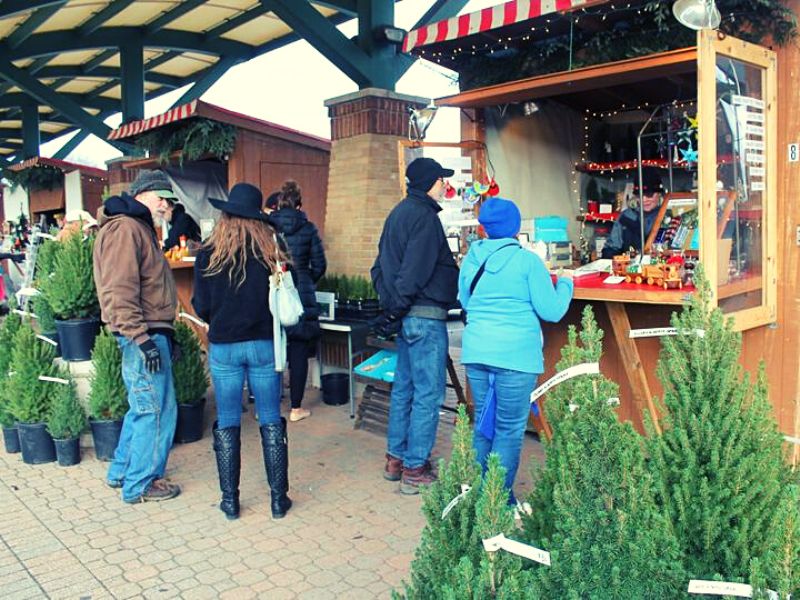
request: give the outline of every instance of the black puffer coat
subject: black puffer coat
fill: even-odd
[[[327,265],[323,245],[316,226],[308,220],[304,212],[286,207],[270,213],[270,223],[282,234],[288,245],[292,259],[295,283],[305,310],[303,321],[286,330],[290,339],[303,340],[311,340],[319,336],[318,309],[315,295],[317,282],[325,274]]]

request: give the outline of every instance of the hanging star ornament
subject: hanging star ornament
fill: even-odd
[[[680,151],[682,155],[682,160],[686,162],[688,166],[698,161],[698,151],[693,148],[691,144],[685,149],[681,148]]]
[[[684,114],[686,118],[690,129],[698,130],[699,116],[692,117],[685,113]]]

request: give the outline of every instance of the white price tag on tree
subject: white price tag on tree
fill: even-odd
[[[531,404],[556,385],[570,379],[581,375],[600,374],[599,363],[595,362],[592,363],[585,363],[573,366],[555,375],[532,392],[530,398]]]
[[[488,552],[495,552],[501,549],[516,555],[545,565],[550,566],[550,553],[526,544],[507,538],[502,533],[487,539],[483,540],[484,549]]]

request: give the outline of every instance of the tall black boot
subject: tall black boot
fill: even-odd
[[[219,505],[220,510],[231,520],[239,517],[240,510],[239,497],[240,469],[240,427],[233,427],[218,429],[216,421],[213,426],[213,446],[216,456],[222,499]]]
[[[272,517],[276,519],[283,518],[292,505],[292,501],[288,496],[288,444],[286,434],[286,420],[282,417],[279,423],[264,424],[260,426],[262,448],[268,481],[271,492],[271,505]]]

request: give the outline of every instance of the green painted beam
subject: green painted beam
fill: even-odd
[[[262,15],[270,10],[268,6],[260,4],[218,25],[207,31],[203,36],[207,39],[215,39],[228,32]]]
[[[0,4],[0,19],[4,19],[10,17],[23,13],[29,13],[42,8],[47,8],[55,6],[63,6],[67,0],[3,0]]]
[[[21,107],[22,111],[23,159],[31,158],[39,155],[40,139],[40,125],[39,120],[38,105],[34,103],[26,103]]]
[[[85,37],[91,34],[105,24],[109,20],[121,12],[135,1],[133,0],[114,0],[95,14],[80,26],[77,34],[81,37]]]
[[[111,98],[97,97],[88,97],[84,94],[59,92],[59,95],[68,99],[76,104],[82,103],[89,108],[94,108],[103,111],[116,109],[119,110],[119,102]],[[0,108],[15,108],[31,102],[31,98],[26,92],[15,92],[1,95],[0,98]],[[45,121],[49,120],[49,115],[42,115],[41,119]]]
[[[412,29],[416,29],[425,25],[438,21],[451,18],[457,15],[467,4],[470,0],[435,0],[432,6],[423,15],[413,27]]]
[[[32,35],[36,29],[42,25],[61,9],[66,2],[61,3],[40,8],[33,13],[6,38],[5,42],[11,49],[16,48]]]
[[[53,158],[64,160],[79,144],[89,137],[90,133],[85,130],[78,130],[72,138],[71,138],[53,154]]]
[[[353,17],[357,16],[359,12],[357,4],[357,0],[312,0],[313,4],[314,4],[328,8],[334,9],[341,12],[346,13]]]
[[[87,76],[117,80],[121,79],[122,75],[120,69],[116,67],[96,67],[86,72],[85,66],[69,65],[46,66],[37,72],[37,78],[47,79],[66,78],[69,80],[80,77],[87,77]],[[161,85],[165,85],[173,89],[186,85],[187,81],[183,78],[178,77],[156,72],[149,72],[145,71],[145,80],[154,83]],[[148,69],[147,64],[144,69]]]
[[[143,47],[139,44],[131,43],[120,47],[121,69],[121,107],[123,123],[142,119],[144,115],[145,92],[144,87],[144,62]]]
[[[262,0],[276,15],[306,40],[346,75],[361,87],[369,87],[377,74],[373,72],[370,57],[354,43],[346,37],[330,22],[308,3],[288,0]]]
[[[242,60],[237,57],[223,57],[214,65],[205,71],[204,75],[199,79],[177,100],[171,105],[174,107],[187,103],[199,98],[231,68]]]
[[[94,69],[101,68],[102,63],[114,57],[118,53],[118,49],[109,49],[101,52],[80,67],[83,74],[91,73]]]
[[[163,13],[157,18],[145,26],[145,35],[152,35],[165,27],[170,23],[193,10],[207,1],[205,0],[183,0],[173,8]]]
[[[253,51],[253,46],[225,38],[205,39],[204,34],[172,29],[163,29],[149,36],[143,36],[140,27],[101,27],[88,36],[78,37],[71,31],[60,30],[34,34],[13,50],[0,42],[0,55],[10,61],[41,56],[50,56],[73,51],[116,48],[126,44],[137,43],[149,49],[188,51],[215,56],[226,55],[244,55]]]
[[[26,69],[29,73],[34,74],[46,65],[48,64],[52,57],[40,57],[34,60],[31,64],[26,67]],[[9,83],[0,83],[0,98],[10,89],[14,86]]]
[[[30,74],[5,60],[0,60],[0,75],[16,85],[38,101],[49,106],[63,114],[77,125],[87,129],[102,139],[106,139],[110,132],[110,128],[87,112],[77,103],[43,84]]]

